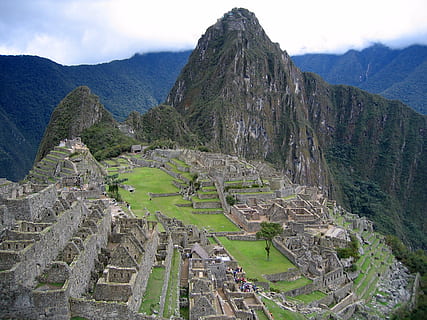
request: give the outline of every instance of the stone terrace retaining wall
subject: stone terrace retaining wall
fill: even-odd
[[[178,196],[181,194],[177,192],[174,193],[149,193],[149,196],[153,198],[161,197]]]
[[[264,277],[268,280],[273,282],[280,281],[292,281],[301,276],[301,271],[298,269],[292,268],[285,272],[278,273],[272,274],[265,274]]]
[[[243,234],[235,234],[227,235],[227,238],[230,240],[238,240],[251,241],[255,241],[257,240],[255,235],[246,235],[242,233]]]
[[[71,315],[74,317],[82,317],[91,320],[112,320],[110,319],[119,320],[168,320],[164,318],[157,316],[156,317],[144,315],[136,312],[129,309],[125,303],[107,302],[91,300],[81,299],[70,299],[70,303]]]

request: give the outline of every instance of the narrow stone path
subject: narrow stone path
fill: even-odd
[[[188,283],[188,278],[189,272],[188,267],[189,269],[189,259],[187,258],[186,257],[183,261],[181,269],[181,273],[180,286],[183,287],[187,287]]]

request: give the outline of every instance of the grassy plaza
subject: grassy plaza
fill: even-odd
[[[271,248],[270,256],[270,260],[266,259],[265,243],[263,240],[255,241],[230,240],[225,237],[218,237],[221,243],[239,263],[242,266],[247,278],[257,279],[261,281],[268,281],[261,275],[284,272],[291,268],[295,268],[295,266],[283,255],[274,247]],[[271,284],[271,286],[283,291],[288,291],[305,285],[311,283],[311,280],[304,277],[302,277],[294,281],[279,281]]]
[[[136,191],[130,192],[120,188],[120,193],[124,201],[129,203],[134,214],[139,217],[144,217],[146,212],[150,211],[150,219],[153,219],[157,210],[170,217],[174,217],[182,221],[186,224],[193,224],[200,228],[205,228],[210,231],[238,231],[239,229],[229,220],[222,214],[193,214],[192,211],[196,211],[191,207],[176,206],[179,205],[190,205],[192,201],[187,201],[182,199],[181,195],[164,197],[150,197],[149,193],[175,193],[180,190],[171,183],[175,179],[163,171],[155,168],[142,167],[140,168],[135,168],[132,172],[120,174],[120,178],[124,178],[129,179],[124,183],[134,187]]]

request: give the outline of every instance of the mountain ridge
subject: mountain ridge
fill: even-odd
[[[426,90],[427,80],[425,75],[427,70],[427,46],[415,44],[401,49],[392,49],[378,43],[360,51],[350,50],[341,55],[333,54],[310,54],[291,56],[295,63],[301,70],[316,73],[323,77],[326,81],[332,84],[343,84],[355,86],[370,92],[379,94],[389,99],[399,100],[423,114],[427,114],[427,102]]]
[[[99,96],[100,100],[113,115],[120,120],[124,120],[132,110],[143,112],[163,101],[189,55],[189,51],[177,52],[152,53],[143,55],[137,54],[130,58],[97,65],[63,66],[45,58],[34,56],[0,56],[0,112],[4,125],[8,125],[8,130],[0,130],[0,177],[5,177],[11,180],[18,181],[24,177],[32,166],[41,140],[53,110],[66,95],[77,87],[87,85]]]

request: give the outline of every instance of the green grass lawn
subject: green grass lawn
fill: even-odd
[[[165,268],[153,267],[150,276],[148,280],[146,291],[142,300],[139,310],[140,313],[144,313],[148,315],[152,315],[152,307],[158,311],[159,309],[159,304],[165,273]]]
[[[268,318],[266,314],[265,314],[263,310],[256,310],[256,314],[259,320],[268,320]]]
[[[296,299],[304,302],[305,303],[309,303],[314,301],[319,300],[327,296],[326,295],[326,294],[322,292],[318,291],[315,291],[309,294],[305,294],[293,297]]]
[[[178,273],[180,265],[180,253],[176,248],[173,253],[172,263],[170,272],[170,276],[168,286],[165,302],[164,314],[162,315],[166,318],[169,318],[173,316],[178,303],[177,289],[179,285]]]
[[[279,281],[272,284],[273,287],[285,292],[288,291],[305,286],[306,285],[312,283],[312,280],[311,280],[303,276],[293,281]]]
[[[306,319],[304,315],[287,310],[281,308],[273,301],[262,297],[262,300],[267,308],[273,316],[275,320],[276,319],[297,320],[302,320]]]
[[[263,240],[255,241],[230,240],[225,237],[218,237],[223,246],[230,252],[243,268],[248,278],[260,278],[262,274],[270,274],[283,272],[291,268],[296,268],[293,264],[274,247],[271,248],[270,256],[270,260],[267,260],[265,248],[265,243]]]
[[[188,165],[183,161],[176,158],[172,158],[171,161],[172,162],[176,165],[178,165],[182,167],[187,167],[188,169],[189,165]]]
[[[136,189],[133,193],[120,188],[120,193],[124,201],[130,203],[132,211],[139,217],[144,217],[146,210],[151,213],[150,218],[154,220],[155,212],[159,211],[170,217],[174,217],[182,221],[186,224],[192,224],[202,228],[215,231],[240,231],[235,225],[222,214],[196,214],[190,213],[195,210],[191,207],[179,207],[175,204],[181,204],[192,203],[189,201],[183,200],[181,196],[159,197],[150,199],[149,192],[154,193],[172,193],[180,191],[171,182],[175,179],[160,169],[143,167],[134,169],[133,172],[120,174],[120,178],[127,178],[126,184],[131,185]]]
[[[221,243],[241,265],[246,273],[246,278],[255,278],[261,281],[268,281],[261,275],[283,272],[287,271],[290,268],[295,268],[295,266],[283,255],[274,247],[271,248],[270,256],[270,260],[266,259],[265,243],[263,240],[255,241],[229,240],[225,237],[218,237]],[[287,291],[304,286],[312,282],[311,280],[304,277],[302,277],[294,281],[279,281],[271,284],[271,286],[282,291]]]

